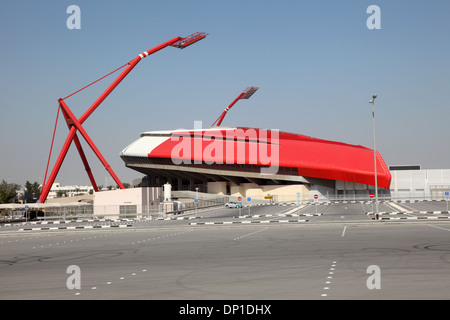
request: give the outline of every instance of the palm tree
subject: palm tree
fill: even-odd
[[[20,185],[13,183],[9,183],[4,180],[3,179],[0,185],[0,203],[13,203],[17,195],[17,190],[20,189]]]

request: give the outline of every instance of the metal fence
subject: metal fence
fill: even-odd
[[[214,207],[222,206],[228,201],[228,197],[212,197],[208,199],[201,199],[196,202],[192,199],[182,199],[173,201],[173,205],[169,207],[165,207],[163,203],[148,206],[146,205],[133,205],[95,206],[91,204],[84,203],[77,206],[60,204],[51,205],[47,205],[43,208],[29,210],[25,210],[24,206],[20,208],[8,209],[0,210],[0,222],[13,222],[31,220],[37,219],[42,220],[71,220],[104,219],[147,219],[164,216],[186,213],[194,213]]]
[[[47,206],[43,210],[7,209],[0,210],[0,222],[12,222],[23,221],[32,219],[47,220],[79,220],[102,219],[149,219],[183,214],[196,213],[216,207],[222,207],[227,201],[238,201],[238,196],[226,196],[214,197],[212,196],[207,199],[198,199],[198,203],[191,199],[181,199],[175,200],[172,210],[165,210],[163,204],[148,206],[127,205],[117,206],[107,206],[95,207],[91,204],[84,204],[77,206],[66,206],[63,204],[53,206]],[[264,204],[291,203],[299,205],[329,202],[352,201],[356,202],[360,201],[368,203],[376,200],[367,196],[350,195],[334,196],[328,196],[310,191],[307,200],[297,194],[285,195],[273,195],[271,200],[264,197],[253,197],[249,200],[247,197],[242,197],[241,201],[244,206],[250,206]],[[413,197],[409,196],[399,197],[393,197],[389,194],[379,194],[378,202],[394,201],[392,202],[411,201],[450,201],[449,197],[442,193],[435,193],[428,197]],[[314,194],[318,194],[318,198],[314,200]]]

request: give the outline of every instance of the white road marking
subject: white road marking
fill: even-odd
[[[240,236],[232,240],[238,240],[249,236],[265,230],[269,228],[264,228],[259,230],[258,230],[254,232]]]
[[[332,275],[334,274],[335,267],[337,262],[335,261],[333,261],[328,274],[327,279],[332,279]],[[326,282],[325,280],[325,284],[329,285],[324,287],[323,286],[323,290],[330,290],[330,288],[331,280],[327,280]],[[329,295],[325,293],[322,293],[321,295],[322,297],[326,297]]]
[[[450,231],[450,229],[445,228],[432,225],[428,225],[431,227],[432,227],[443,230],[448,231]]]

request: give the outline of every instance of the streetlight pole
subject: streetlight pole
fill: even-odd
[[[375,195],[376,219],[378,219],[378,195],[377,176],[377,161],[376,152],[375,125],[374,106],[374,102],[378,95],[374,94],[369,102],[370,103],[372,104],[372,108],[373,136],[373,143],[374,157],[374,161],[375,181]]]

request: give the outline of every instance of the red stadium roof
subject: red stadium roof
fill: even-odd
[[[146,148],[145,144],[140,147],[137,155],[134,148],[134,156],[144,156],[155,159],[168,159],[182,166],[188,166],[192,163],[214,164],[225,167],[231,164],[252,164],[256,165],[289,168],[294,168],[298,176],[334,180],[346,181],[370,185],[375,185],[374,170],[374,157],[373,150],[359,145],[352,145],[344,143],[313,138],[298,134],[250,128],[233,128],[218,127],[210,129],[168,132],[165,140],[161,134],[157,135],[159,140]],[[377,170],[378,186],[386,189],[390,188],[391,175],[381,155],[377,151]],[[145,133],[141,136],[152,136],[152,133]],[[127,147],[121,155],[127,156]],[[245,152],[240,152],[240,148],[245,148]]]

